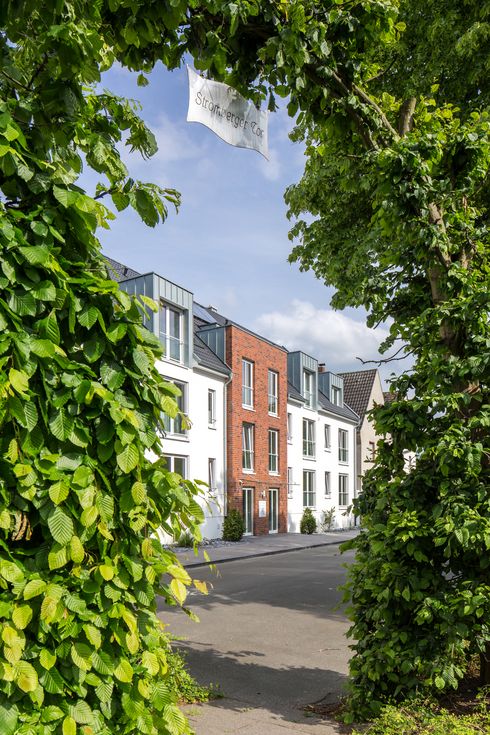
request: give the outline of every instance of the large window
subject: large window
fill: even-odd
[[[184,347],[183,334],[184,330],[183,325],[183,313],[177,309],[161,302],[159,315],[160,333],[160,340],[164,347],[166,358],[179,362],[183,362],[183,345]]]
[[[306,405],[311,408],[315,407],[313,387],[314,382],[312,373],[304,369],[303,374],[303,394],[306,401]]]
[[[214,428],[216,423],[216,391],[213,389],[208,389],[208,426]]]
[[[269,369],[268,374],[268,410],[269,414],[276,415],[278,414],[278,373]]]
[[[186,430],[183,424],[183,418],[180,413],[176,417],[172,418],[166,414],[164,414],[163,420],[165,432],[170,435],[186,435]],[[181,395],[175,397],[178,407],[180,412],[185,413],[187,409],[187,384],[175,381],[168,381],[173,382],[176,387],[180,389]]]
[[[278,452],[279,448],[279,431],[270,428],[268,435],[269,457],[269,473],[278,473],[279,469],[279,456]]]
[[[346,463],[348,462],[348,432],[340,428],[338,432],[339,442],[339,462]]]
[[[254,425],[250,424],[244,423],[242,429],[242,467],[244,471],[252,472],[254,469]]]
[[[315,457],[315,422],[307,419],[303,419],[303,456],[308,457]]]
[[[188,457],[184,456],[170,455],[164,455],[166,462],[166,466],[169,471],[177,473],[187,480],[187,475]]]
[[[339,497],[338,502],[339,506],[347,506],[349,501],[348,475],[343,474],[339,474],[338,480],[339,484]]]
[[[253,400],[253,372],[254,364],[250,361],[243,359],[242,362],[242,406],[249,408],[253,408],[254,403]]]
[[[324,427],[324,446],[325,450],[330,450],[331,448],[331,428],[329,424],[325,424]]]
[[[316,507],[315,486],[315,472],[310,470],[303,470],[303,507]]]

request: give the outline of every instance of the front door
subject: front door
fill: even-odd
[[[278,533],[278,489],[269,489],[269,533]]]
[[[253,535],[253,488],[243,488],[243,515],[245,527],[244,535]]]

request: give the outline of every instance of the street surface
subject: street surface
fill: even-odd
[[[227,563],[217,567],[215,574],[203,568],[189,570],[190,574],[213,585],[207,598],[196,591],[190,595],[189,606],[200,617],[200,623],[194,623],[179,610],[162,606],[161,617],[170,627],[172,634],[186,637],[182,644],[191,672],[200,683],[218,685],[225,698],[210,705],[190,707],[187,712],[198,735],[217,735],[227,733],[284,735],[288,733],[307,732],[313,735],[339,732],[336,727],[304,714],[303,706],[321,699],[336,701],[347,676],[349,651],[345,634],[349,625],[339,606],[341,595],[336,589],[345,579],[344,564],[353,558],[351,553],[340,556],[336,545]]]

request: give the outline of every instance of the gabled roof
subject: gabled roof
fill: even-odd
[[[217,325],[221,327],[228,326],[233,326],[259,339],[284,352],[288,352],[288,350],[283,346],[276,343],[246,327],[225,317],[217,312],[213,307],[204,307],[201,305],[196,303],[194,309],[195,315],[202,319],[207,315],[209,319],[208,325],[204,324],[203,327]]]
[[[338,373],[338,375],[344,379],[344,401],[349,405],[362,421],[368,408],[369,401],[372,391],[377,372],[375,369],[361,371]]]
[[[345,418],[358,424],[360,421],[360,417],[344,402],[344,406],[339,406],[331,402],[324,393],[323,394],[319,389],[318,394],[319,403],[321,408],[329,412]]]
[[[133,278],[141,275],[140,273],[121,263],[109,257],[105,256],[105,258],[108,264],[108,269],[110,277],[115,281],[120,282],[130,278]]]

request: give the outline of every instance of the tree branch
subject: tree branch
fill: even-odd
[[[413,127],[413,117],[417,100],[415,97],[411,97],[404,101],[400,108],[400,115],[398,125],[398,132],[400,137],[404,137]]]

